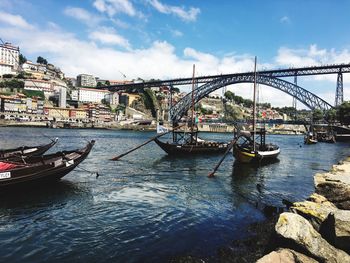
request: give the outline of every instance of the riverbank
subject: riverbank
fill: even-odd
[[[50,128],[73,129],[98,129],[121,130],[146,131],[156,131],[156,125],[154,124],[146,125],[134,123],[121,123],[117,122],[103,123],[69,123],[57,122],[53,123],[48,121],[46,122],[22,121],[9,120],[5,120],[1,119],[0,122],[0,127],[22,127],[45,128]],[[298,125],[284,125],[281,129],[281,125],[276,128],[266,126],[267,134],[290,135],[299,135],[304,134],[305,131],[304,126]],[[235,126],[222,123],[223,124],[207,123],[201,123],[197,125],[200,132],[225,133],[233,133]]]
[[[334,165],[330,171],[325,173],[319,173],[314,176],[315,192],[306,201],[293,203],[288,212],[280,214],[274,228],[274,235],[279,239],[278,248],[258,260],[259,263],[276,262],[350,262],[350,156],[336,165]]]

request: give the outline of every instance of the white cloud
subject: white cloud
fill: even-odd
[[[74,7],[68,7],[64,10],[64,14],[71,17],[76,19],[84,23],[89,26],[94,26],[98,24],[102,19],[102,18],[92,14],[86,10],[82,8]]]
[[[290,18],[287,16],[283,16],[282,18],[281,16],[280,22],[284,24],[290,24],[291,22]]]
[[[138,14],[130,0],[95,0],[93,4],[95,8],[99,11],[103,13],[107,13],[109,16],[113,16],[117,13],[124,13],[130,16],[134,16]]]
[[[128,40],[114,32],[114,30],[110,28],[98,28],[98,30],[91,33],[90,32],[89,38],[93,40],[96,40],[104,44],[115,45],[117,45],[123,47],[127,49],[130,49],[130,44]]]
[[[181,31],[177,30],[171,30],[172,35],[175,37],[182,37],[183,35],[183,33]]]
[[[76,38],[74,34],[65,31],[54,24],[50,23],[44,27],[38,27],[20,23],[8,23],[8,26],[0,26],[0,36],[16,45],[20,46],[22,53],[29,59],[42,55],[50,62],[60,67],[67,76],[75,76],[82,73],[88,73],[106,79],[116,79],[121,78],[119,71],[123,72],[130,80],[139,78],[146,79],[168,79],[184,77],[190,77],[192,73],[192,65],[196,64],[196,76],[253,71],[253,56],[248,54],[240,55],[233,53],[219,57],[212,54],[199,51],[192,47],[188,47],[183,50],[183,55],[177,55],[178,51],[171,43],[164,41],[155,41],[145,48],[135,49],[130,46],[128,40],[110,28],[98,28],[91,32],[87,41]],[[338,51],[318,48],[316,44],[304,49],[291,49],[286,47],[280,48],[273,64],[259,64],[258,68],[263,69],[264,65],[267,69],[294,66],[316,65],[320,60],[327,64],[336,63],[348,63],[350,59],[350,52],[346,49]],[[311,77],[311,81],[300,82],[302,86],[333,104],[336,81],[336,75]],[[278,106],[291,105],[291,98],[274,89],[262,86],[262,99]],[[247,98],[251,98],[250,84],[239,84],[231,87],[238,93]],[[350,76],[344,75],[344,95],[350,94],[345,83],[350,83]],[[330,80],[324,86],[318,85],[315,91],[313,83],[324,83],[317,78]],[[113,45],[117,45],[126,48],[123,50],[115,49]],[[102,46],[96,44],[96,41],[106,44]]]
[[[1,12],[0,10],[0,21],[9,25],[26,29],[31,29],[34,27],[26,21],[23,17],[19,15],[14,15],[9,13]]]
[[[200,12],[199,8],[190,7],[188,11],[185,10],[184,7],[166,5],[157,0],[149,0],[148,2],[158,11],[165,14],[172,14],[177,16],[181,18],[182,20],[187,21],[196,21],[197,17]]]

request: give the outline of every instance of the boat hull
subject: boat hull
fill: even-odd
[[[263,151],[259,151],[259,150],[255,152],[248,149],[243,149],[237,145],[235,145],[234,149],[233,154],[237,161],[244,163],[265,162],[271,161],[276,159],[280,153],[280,149],[279,148],[271,150]]]
[[[157,139],[153,140],[156,142],[158,146],[162,149],[169,155],[177,155],[198,154],[215,154],[224,153],[227,149],[229,144],[225,143],[211,142],[192,144],[179,144],[165,143]]]
[[[43,154],[56,144],[58,140],[58,138],[54,139],[56,140],[52,140],[49,144],[36,146],[26,146],[20,147],[13,149],[0,150],[0,160],[9,160],[14,161],[22,159],[22,157],[34,156],[38,156]]]
[[[54,154],[25,158],[23,163],[13,162],[17,167],[12,169],[0,171],[0,189],[12,189],[15,187],[30,187],[35,185],[57,181],[69,173],[87,157],[93,147],[94,141],[91,141],[85,148],[72,151],[58,152]]]

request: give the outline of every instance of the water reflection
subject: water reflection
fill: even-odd
[[[1,192],[0,197],[0,209],[4,209],[37,206],[39,203],[41,207],[46,205],[51,206],[54,204],[60,203],[60,204],[64,203],[68,200],[79,198],[83,199],[91,195],[90,189],[82,184],[72,182],[63,180],[49,184],[39,185],[33,188],[23,187],[25,188],[20,188],[8,189]]]

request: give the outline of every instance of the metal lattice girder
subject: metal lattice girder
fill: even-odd
[[[336,64],[334,65],[316,66],[297,68],[258,71],[257,74],[262,75],[281,78],[282,77],[305,76],[313,75],[332,74],[336,74],[340,72],[346,73],[350,73],[350,64]],[[116,91],[124,89],[142,88],[153,87],[166,86],[175,85],[173,86],[182,85],[188,85],[192,84],[192,78],[180,78],[176,79],[155,81],[151,81],[138,83],[123,84],[113,85],[106,87],[111,91]],[[241,73],[238,73],[219,75],[206,76],[196,77],[195,80],[196,83],[206,83],[210,82],[215,81],[222,78],[228,78],[242,76],[249,76],[253,74],[252,72],[245,72]]]
[[[335,101],[335,107],[340,106],[343,102],[343,77],[342,72],[339,72],[337,78],[336,94]]]
[[[294,97],[312,110],[316,109],[320,109],[325,111],[330,109],[334,107],[328,103],[314,94],[290,82],[274,77],[263,75],[257,75],[257,83],[275,88],[284,92]],[[218,89],[232,84],[243,83],[254,83],[254,74],[252,73],[249,75],[237,75],[229,77],[222,77],[218,79],[214,80],[196,88],[194,92],[194,102],[196,103],[207,95],[214,91]],[[192,102],[191,97],[191,93],[189,93],[170,109],[170,117],[174,122],[178,122],[181,118],[187,112],[190,107]]]

